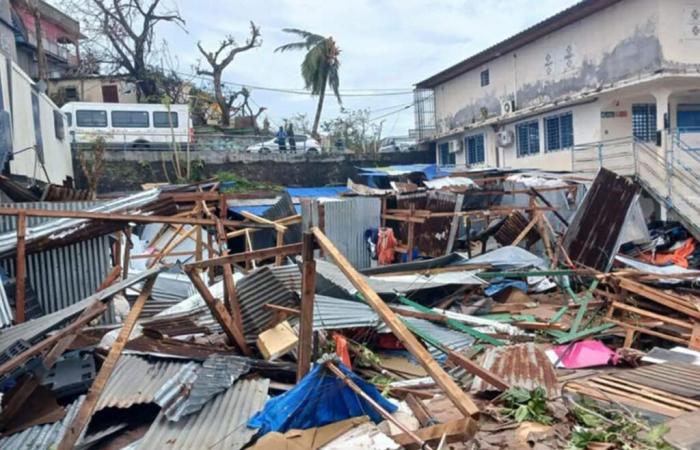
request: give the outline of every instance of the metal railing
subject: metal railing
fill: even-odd
[[[602,167],[623,175],[632,176],[654,197],[677,215],[681,222],[697,236],[700,236],[700,148],[696,149],[684,141],[681,133],[672,130],[665,133],[664,146],[660,148],[652,142],[648,142],[632,137],[623,138],[578,145],[572,151],[572,170],[581,173],[595,173]]]

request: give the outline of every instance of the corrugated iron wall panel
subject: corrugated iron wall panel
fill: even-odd
[[[108,274],[111,266],[109,236],[101,236],[64,247],[33,254],[27,257],[27,277],[37,296],[39,302],[45,313],[51,313],[69,306],[94,293]],[[0,204],[0,207],[29,208],[52,210],[82,210],[98,206],[103,202],[87,201],[75,202],[45,202]],[[16,230],[16,216],[0,216],[0,233]],[[9,276],[15,277],[15,258],[5,258],[0,263]],[[27,225],[31,227],[52,220],[49,218],[27,217]],[[113,311],[111,304],[106,315],[107,322],[113,322]]]
[[[324,203],[325,217],[325,232],[328,237],[348,260],[358,269],[370,268],[370,254],[364,239],[364,231],[370,228],[380,228],[381,199],[373,197],[357,197],[336,201],[329,201]]]

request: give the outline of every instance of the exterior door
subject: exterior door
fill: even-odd
[[[108,103],[119,103],[118,89],[116,85],[102,85],[102,92],[103,102]]]

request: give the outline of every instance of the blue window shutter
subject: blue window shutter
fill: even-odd
[[[561,143],[561,148],[568,148],[573,147],[574,143],[573,122],[573,117],[571,112],[560,117]]]

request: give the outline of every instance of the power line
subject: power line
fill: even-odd
[[[404,111],[413,107],[415,105],[412,103],[401,108],[382,115],[372,118],[369,119],[369,121],[374,121],[382,119],[390,116],[396,114],[398,114]]]
[[[382,92],[369,92],[375,89],[345,89],[341,91],[341,96],[348,97],[377,97],[388,96],[413,95],[413,90],[392,90],[388,89]],[[223,80],[221,85],[230,85],[265,91],[285,93],[301,95],[309,95],[309,91],[300,89],[282,88],[270,87],[241,83],[227,80]],[[182,72],[174,72],[180,75],[207,81],[211,81],[211,78],[205,75],[193,74]],[[353,91],[355,93],[346,93],[349,91]],[[366,91],[368,92],[360,93],[362,91]]]

